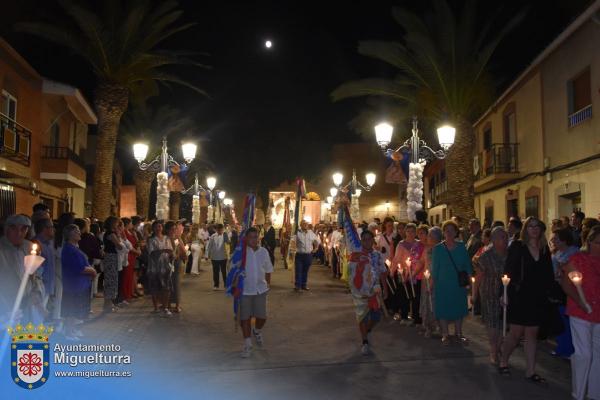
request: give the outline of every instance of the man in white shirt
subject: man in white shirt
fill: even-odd
[[[296,247],[295,264],[295,291],[303,290],[308,291],[309,289],[307,285],[308,272],[312,263],[312,256],[318,247],[318,239],[316,235],[312,230],[308,230],[308,224],[306,221],[302,220],[300,224],[300,229],[295,236]]]
[[[216,231],[210,238],[207,247],[207,256],[211,259],[213,270],[213,276],[214,290],[219,290],[219,271],[223,278],[223,282],[225,285],[226,277],[226,273],[227,257],[225,243],[229,242],[228,236],[224,232],[224,228],[222,224],[217,224]]]
[[[339,279],[341,276],[340,249],[341,241],[343,238],[342,231],[343,233],[343,227],[340,226],[333,231],[331,235],[331,242],[332,262],[332,266],[331,264],[332,270],[333,278]]]
[[[244,286],[242,296],[240,300],[240,323],[244,340],[244,345],[242,355],[243,359],[251,356],[252,346],[251,336],[253,335],[258,347],[263,346],[262,329],[265,324],[267,316],[266,310],[267,294],[269,288],[271,276],[273,268],[268,251],[264,248],[259,246],[258,241],[258,231],[254,228],[249,228],[246,233],[246,244],[247,242]],[[255,317],[255,328],[251,327],[251,318]]]

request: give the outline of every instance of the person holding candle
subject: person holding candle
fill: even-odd
[[[437,327],[437,323],[434,312],[433,282],[431,278],[431,260],[433,248],[442,241],[443,234],[439,227],[433,227],[429,229],[426,238],[420,237],[420,242],[425,244],[424,254],[423,252],[425,290],[423,293],[423,286],[420,307],[420,314],[422,321],[422,326],[424,329],[424,337],[429,338],[436,329]],[[421,224],[418,231],[420,234],[423,230]]]
[[[493,365],[498,363],[502,340],[501,330],[502,324],[500,319],[501,309],[501,304],[499,296],[502,286],[501,278],[505,268],[509,236],[505,229],[501,227],[495,227],[490,235],[491,248],[483,253],[477,258],[474,264],[478,276],[482,318],[487,328],[490,350],[489,349],[490,361]]]
[[[468,340],[462,333],[462,320],[467,314],[467,289],[459,284],[459,271],[472,275],[472,265],[464,243],[457,240],[459,228],[455,221],[449,220],[443,223],[442,228],[445,241],[433,247],[431,272],[434,284],[435,308],[435,316],[439,321],[442,333],[442,344],[447,346],[450,342],[448,327],[450,322],[454,322],[456,338],[463,344],[467,344]]]
[[[400,320],[401,293],[400,284],[398,279],[397,266],[394,262],[395,250],[394,242],[397,234],[394,230],[394,220],[390,217],[385,217],[383,223],[383,231],[375,238],[376,242],[375,248],[380,251],[384,258],[385,264],[388,270],[388,275],[385,283],[388,287],[388,292],[389,294],[385,301],[385,305],[393,314],[393,318],[396,322]]]
[[[62,315],[65,319],[64,335],[67,340],[78,340],[79,337],[84,336],[82,332],[75,328],[75,321],[87,319],[90,308],[90,303],[91,299],[89,295],[91,288],[91,281],[96,275],[96,270],[89,264],[88,257],[79,248],[79,242],[81,239],[81,233],[77,225],[73,224],[65,227],[63,231],[63,237],[64,241],[61,253],[63,286],[63,300]]]
[[[545,226],[540,220],[534,217],[528,217],[524,224],[521,239],[513,241],[509,247],[505,267],[505,273],[510,279],[508,290],[507,319],[510,326],[510,330],[503,343],[499,372],[503,375],[509,375],[508,362],[511,355],[523,336],[525,337],[524,347],[526,359],[526,378],[535,383],[545,383],[545,379],[535,373],[537,339],[540,327],[546,320],[553,307],[548,300],[548,295],[554,282],[554,276],[550,251],[544,234]]]
[[[31,223],[30,219],[26,216],[17,214],[8,217],[4,224],[4,234],[0,239],[0,316],[9,315],[16,299],[23,275],[25,271],[24,257],[30,254],[32,247],[32,243],[26,239]],[[23,315],[23,320],[29,319],[28,310],[31,304],[29,300],[33,300],[35,298],[30,296],[34,288],[34,279],[36,282],[35,286],[39,287],[43,287],[42,279],[38,276],[30,277],[25,290],[20,310],[27,315]],[[42,299],[40,296],[39,300],[40,304]],[[8,317],[2,320],[8,321]]]
[[[410,223],[405,225],[405,238],[398,245],[395,250],[395,256],[393,264],[399,267],[400,271],[398,278],[408,289],[407,291],[403,290],[399,290],[400,296],[400,305],[401,323],[409,324],[408,314],[410,309],[412,320],[412,325],[421,324],[421,319],[419,313],[420,291],[423,268],[424,265],[421,259],[424,248],[423,244],[416,240],[417,228],[415,224]]]
[[[574,353],[570,356],[572,375],[572,397],[578,400],[584,400],[586,395],[591,399],[600,399],[600,337],[600,226],[595,226],[588,233],[581,252],[571,256],[568,264],[563,267],[561,284],[568,297],[566,312],[569,316],[574,348]],[[577,281],[569,279],[569,275],[579,278]],[[580,274],[572,274],[577,271]],[[575,285],[579,286],[579,290]]]

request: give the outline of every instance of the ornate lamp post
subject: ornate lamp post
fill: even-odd
[[[186,143],[182,144],[182,152],[185,163],[180,165],[168,152],[166,137],[163,137],[161,154],[147,164],[144,160],[147,156],[149,146],[144,143],[135,143],[133,146],[134,157],[138,163],[140,169],[145,171],[148,170],[153,172],[157,172],[157,194],[156,215],[157,219],[168,219],[169,211],[168,167],[186,165],[192,162],[195,157],[197,148],[196,144],[192,143]]]
[[[332,175],[333,182],[335,187],[331,188],[330,191],[331,196],[335,198],[340,190],[349,193],[349,197],[351,201],[350,210],[351,218],[355,220],[360,218],[359,206],[359,202],[358,200],[363,190],[370,191],[376,180],[376,175],[373,173],[368,173],[365,175],[366,185],[362,184],[356,177],[356,172],[353,168],[352,178],[346,185],[342,185],[343,181],[343,176],[341,173],[337,172]]]
[[[419,210],[423,209],[422,201],[423,195],[423,171],[426,161],[434,158],[443,159],[447,156],[449,149],[453,145],[456,131],[455,128],[449,125],[443,125],[437,129],[438,140],[442,149],[436,151],[429,147],[418,135],[418,120],[416,116],[412,118],[412,136],[404,142],[401,146],[394,150],[386,148],[391,143],[393,132],[393,126],[387,123],[381,123],[375,126],[376,141],[386,155],[408,149],[411,155],[409,167],[409,179],[407,187],[407,218],[412,221],[416,219],[415,213]],[[402,194],[400,200],[402,205]]]

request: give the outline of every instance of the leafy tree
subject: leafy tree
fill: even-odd
[[[392,10],[393,18],[405,31],[399,41],[361,41],[358,46],[358,53],[382,61],[392,66],[396,73],[390,78],[370,78],[344,83],[333,91],[332,96],[334,101],[352,97],[367,96],[382,96],[392,98],[417,115],[431,123],[450,122],[457,128],[455,141],[446,160],[449,191],[449,201],[453,214],[466,218],[474,217],[472,164],[475,140],[472,124],[493,100],[494,86],[489,73],[490,59],[501,41],[524,17],[525,12],[518,13],[507,21],[499,22],[499,12],[484,20],[477,12],[477,0],[466,0],[459,12],[454,12],[446,0],[433,0],[430,14],[422,17],[404,8],[396,7]]]
[[[121,117],[127,109],[130,99],[142,99],[158,93],[158,85],[174,83],[188,87],[201,94],[206,94],[203,90],[169,72],[165,67],[177,65],[205,67],[189,57],[195,54],[179,51],[162,51],[157,49],[159,44],[175,34],[189,29],[194,24],[178,22],[182,12],[174,0],[155,1],[151,0],[104,0],[96,7],[81,1],[58,0],[61,10],[69,17],[67,21],[59,23],[55,20],[44,22],[29,22],[17,24],[16,29],[38,36],[66,47],[85,60],[91,67],[96,79],[94,94],[94,104],[98,119],[98,135],[96,161],[94,178],[92,215],[100,219],[106,218],[110,212],[113,164]]]

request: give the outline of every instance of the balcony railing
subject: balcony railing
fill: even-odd
[[[66,147],[44,146],[42,148],[42,158],[51,159],[65,159],[70,160],[82,168],[85,168],[85,164],[81,158],[74,152],[70,148]]]
[[[475,174],[475,180],[479,180],[497,174],[518,173],[518,144],[514,143],[500,143],[498,144],[494,144],[488,149],[478,154],[477,159],[478,168]]]
[[[592,106],[591,104],[574,113],[568,116],[568,124],[569,128],[575,126],[592,117]]]
[[[28,166],[30,161],[31,131],[16,122],[4,114],[0,113],[0,156],[11,159],[24,165]]]

